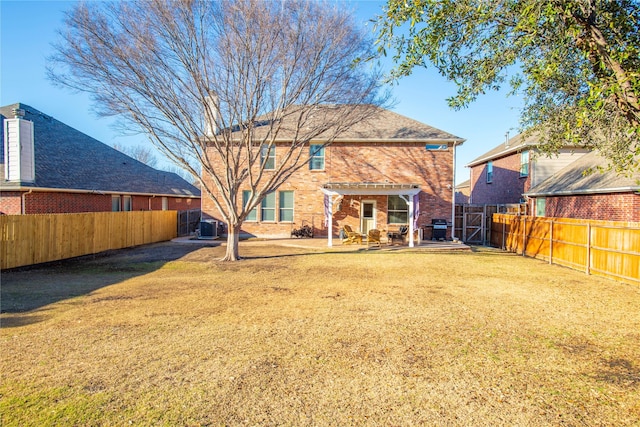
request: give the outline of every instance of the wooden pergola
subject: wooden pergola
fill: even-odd
[[[333,208],[335,201],[339,198],[346,196],[353,196],[396,195],[402,198],[408,204],[409,247],[414,247],[414,200],[413,196],[419,193],[421,189],[419,184],[411,183],[392,183],[358,182],[353,183],[343,182],[336,182],[334,183],[326,183],[321,188],[322,193],[328,197],[328,226],[328,247],[333,247],[333,242],[332,229],[333,223]]]

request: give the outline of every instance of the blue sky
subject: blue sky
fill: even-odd
[[[45,76],[46,59],[52,54],[51,44],[57,40],[56,30],[62,28],[63,12],[73,6],[73,2],[61,1],[0,0],[0,106],[20,102],[29,105],[109,145],[134,146],[148,143],[143,135],[122,137],[112,126],[113,120],[100,118],[92,113],[91,103],[87,95],[55,87]],[[464,110],[456,111],[449,108],[445,99],[455,93],[455,86],[431,69],[416,69],[412,75],[402,79],[391,88],[396,102],[393,111],[466,139],[457,152],[456,184],[469,178],[469,169],[463,166],[504,141],[507,131],[513,137],[518,130],[520,99],[506,96],[506,91],[490,93],[483,96]],[[356,11],[358,19],[365,23],[381,11],[384,2],[374,1],[351,1],[347,4]],[[159,157],[159,168],[173,166]],[[392,64],[390,59],[384,65],[389,68]],[[373,31],[371,24],[365,26],[368,30]]]

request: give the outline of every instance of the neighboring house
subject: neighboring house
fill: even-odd
[[[306,225],[313,227],[315,236],[328,236],[330,246],[333,238],[338,236],[342,226],[347,225],[363,234],[373,228],[388,232],[397,230],[402,226],[423,230],[430,238],[432,219],[445,219],[450,224],[452,216],[454,148],[463,142],[461,138],[382,108],[370,106],[327,106],[326,108],[375,108],[374,114],[368,119],[357,124],[336,138],[332,144],[322,148],[323,140],[311,141],[308,151],[311,161],[275,191],[266,196],[262,204],[251,213],[243,225],[243,233],[254,236],[276,238],[290,236],[293,229]],[[284,153],[292,138],[281,133],[277,142],[275,152],[271,152],[268,161],[277,164],[280,150]],[[212,201],[204,199],[202,211],[214,217],[218,216]],[[242,190],[246,201],[248,188]]]
[[[186,210],[200,207],[200,191],[176,174],[154,169],[94,139],[27,105],[18,103],[0,108],[0,115],[3,127],[0,136],[3,146],[0,156],[0,214],[13,214],[69,213],[132,210]]]
[[[558,154],[551,157],[540,154],[536,148],[538,144],[536,135],[525,136],[519,134],[467,164],[470,169],[471,192],[469,203],[476,204],[512,204],[525,202],[523,194],[533,187],[578,158],[589,151],[578,147],[564,147],[559,150]]]
[[[595,168],[607,166],[606,160],[599,156],[595,151],[580,158],[525,193],[530,200],[530,211],[537,216],[557,217],[617,221],[640,221],[640,172],[631,177],[619,176],[614,171],[598,172]],[[591,173],[584,173],[591,168],[595,170]]]
[[[468,204],[470,199],[471,189],[470,180],[467,180],[455,186],[455,204]]]

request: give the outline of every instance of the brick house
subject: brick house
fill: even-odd
[[[365,235],[369,229],[375,228],[385,232],[396,231],[402,226],[423,231],[425,239],[430,237],[432,219],[446,219],[450,224],[452,217],[454,162],[454,149],[465,140],[451,134],[382,108],[367,106],[357,107],[343,106],[339,108],[376,108],[374,114],[341,134],[329,145],[323,148],[324,140],[311,141],[309,145],[310,163],[296,172],[282,185],[263,200],[262,205],[255,209],[244,223],[242,229],[243,235],[271,238],[290,237],[292,230],[303,225],[312,226],[315,236],[327,237],[329,246],[345,224]],[[281,135],[271,156],[277,163],[279,145],[284,151],[291,140]],[[205,198],[202,212],[217,217],[213,202]],[[410,244],[413,245],[413,233],[409,233]]]
[[[17,103],[0,108],[2,123],[1,140],[4,148],[0,151],[0,214],[12,214],[69,213],[132,210],[184,210],[200,208],[200,191],[176,174],[152,168],[25,104]]]
[[[470,196],[471,190],[470,179],[456,185],[455,190],[456,188],[455,195],[455,204],[465,204],[469,203]]]
[[[640,173],[630,177],[621,176],[612,171],[601,173],[597,171],[590,174],[583,173],[590,168],[606,167],[606,161],[598,153],[593,152],[583,156],[529,190],[525,194],[529,200],[530,212],[536,216],[558,217],[618,221],[640,221]]]
[[[556,156],[548,157],[540,154],[536,148],[537,142],[536,135],[525,136],[518,134],[467,164],[470,169],[470,194],[469,203],[476,204],[515,204],[524,202],[524,194],[531,188],[549,177],[570,163],[589,151],[578,147],[562,147]]]

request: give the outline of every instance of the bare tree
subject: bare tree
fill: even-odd
[[[158,160],[150,148],[140,145],[133,147],[127,147],[114,143],[113,148],[131,157],[136,160],[149,166],[153,168],[157,167]]]
[[[49,74],[54,82],[92,94],[98,114],[120,116],[130,128],[144,131],[163,154],[196,177],[205,197],[210,197],[228,227],[228,242],[225,260],[237,260],[240,228],[247,215],[263,198],[309,161],[308,141],[321,136],[324,144],[330,144],[335,136],[374,111],[366,108],[345,109],[340,115],[329,114],[321,121],[316,107],[332,104],[380,104],[378,70],[356,59],[371,56],[373,44],[354,22],[351,15],[333,5],[309,1],[260,1],[135,0],[126,2],[80,3],[68,14],[60,43],[50,65]],[[262,147],[272,148],[287,122],[288,154],[279,150],[278,169],[265,174],[260,154]],[[250,187],[252,195],[247,205],[239,202],[240,186]]]

